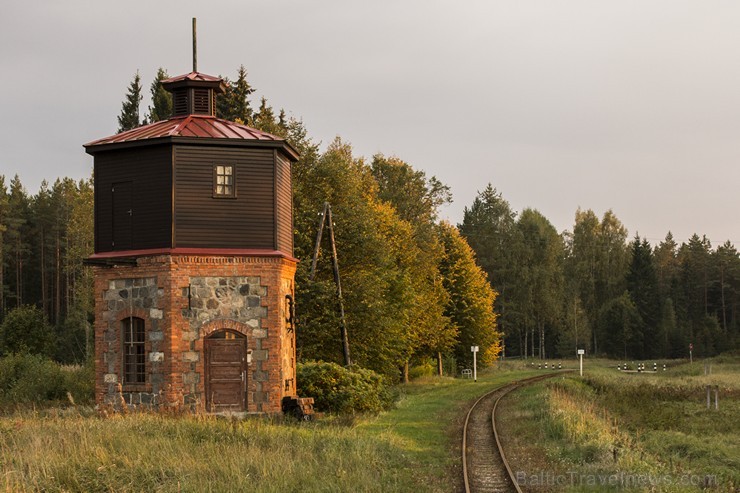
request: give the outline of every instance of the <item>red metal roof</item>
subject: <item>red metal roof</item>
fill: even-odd
[[[108,144],[115,144],[167,137],[183,137],[250,140],[283,142],[283,138],[240,124],[208,115],[187,115],[180,117],[175,117],[132,129],[124,132],[87,143],[84,148]]]
[[[222,82],[223,78],[212,76],[198,72],[190,72],[190,73],[182,75],[169,78],[161,81],[162,84],[169,84],[186,80],[205,82]]]

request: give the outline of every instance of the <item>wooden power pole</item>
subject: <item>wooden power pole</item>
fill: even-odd
[[[313,281],[315,274],[322,236],[325,225],[328,220],[328,228],[331,247],[332,268],[337,291],[340,316],[340,334],[345,364],[347,366],[351,365],[350,353],[344,308],[338,261],[333,225],[331,207],[329,203],[325,202],[319,225],[310,271],[309,280]]]

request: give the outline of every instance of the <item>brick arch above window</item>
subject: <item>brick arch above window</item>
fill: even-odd
[[[133,307],[126,307],[118,312],[118,321],[122,321],[131,317],[140,318],[145,320],[145,322],[149,320],[150,316],[150,309],[145,309]]]

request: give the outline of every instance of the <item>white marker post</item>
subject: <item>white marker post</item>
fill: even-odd
[[[578,352],[580,363],[580,376],[584,375],[583,374],[583,356],[585,352],[586,351],[582,349],[578,349],[577,354]]]
[[[476,355],[479,350],[479,346],[471,346],[471,350],[473,353],[473,367],[474,365],[473,372],[474,382],[477,382],[477,362]]]
[[[690,363],[693,363],[693,354],[692,356],[693,350],[693,343],[690,343],[689,346],[690,359]]]

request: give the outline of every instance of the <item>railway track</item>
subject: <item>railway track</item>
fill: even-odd
[[[465,493],[502,492],[522,492],[515,479],[514,474],[507,460],[496,429],[496,408],[501,398],[518,387],[558,375],[565,372],[550,373],[516,381],[502,387],[497,388],[481,396],[471,407],[466,417],[463,429],[462,448],[462,458]]]

